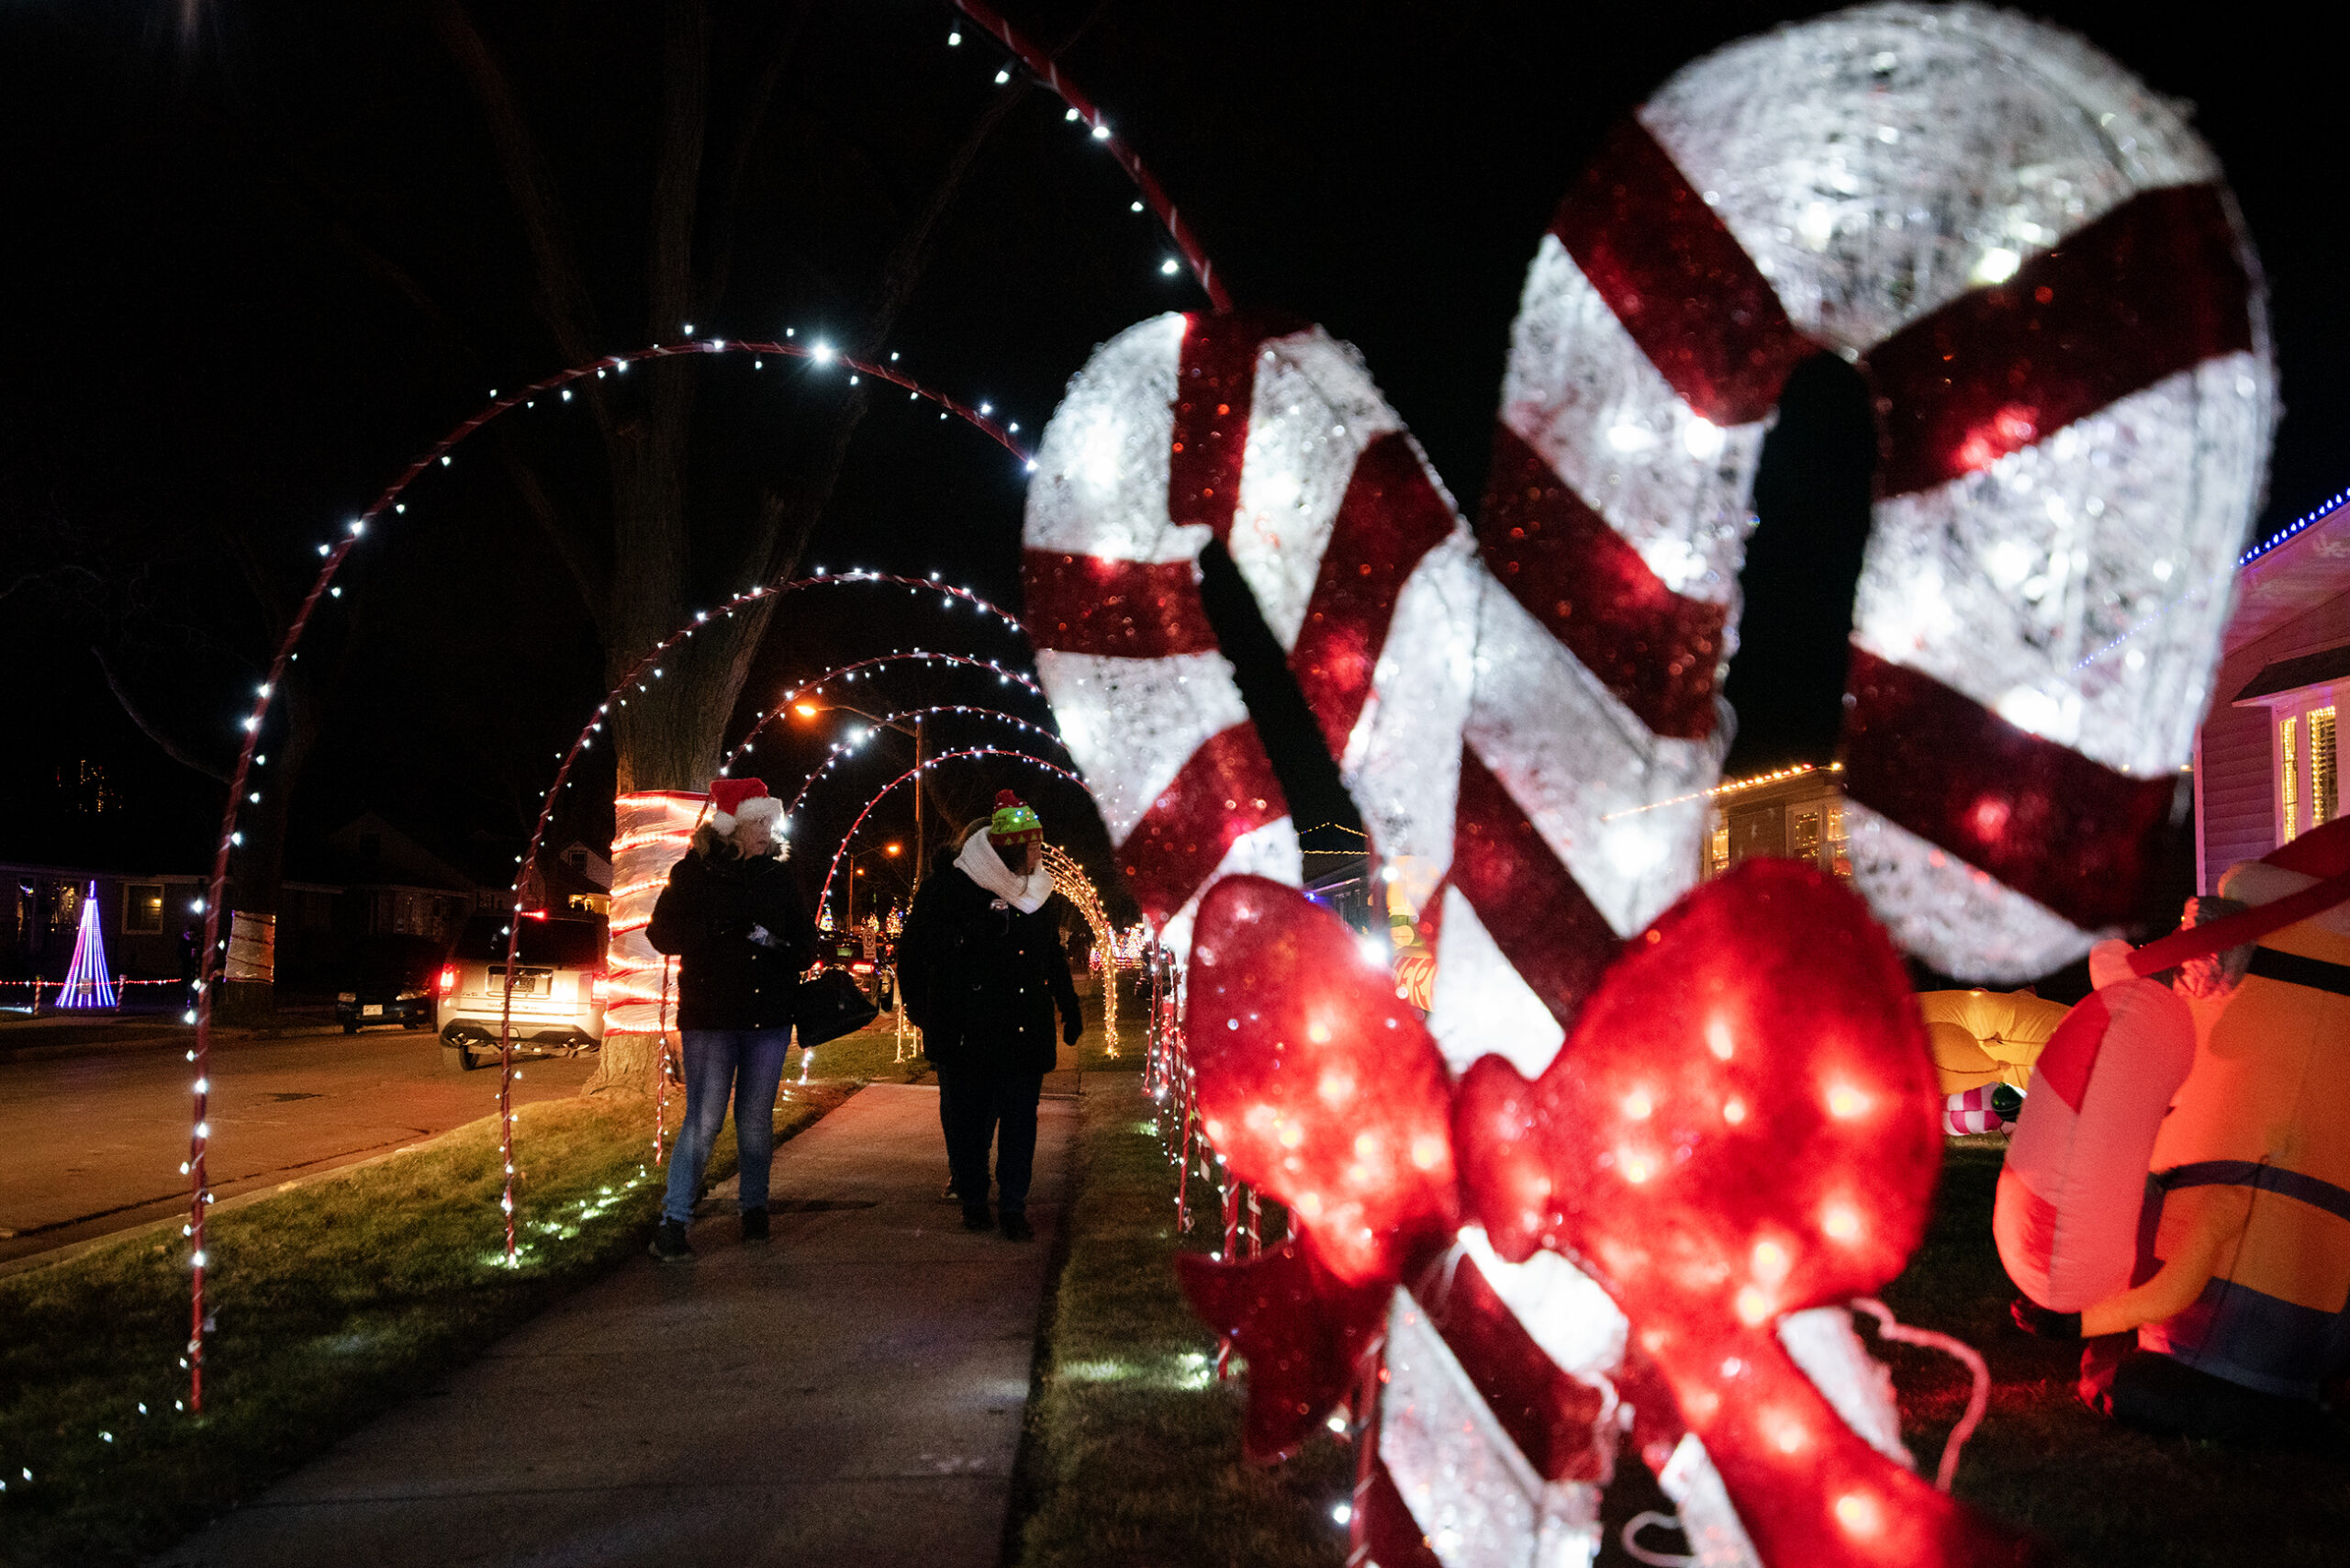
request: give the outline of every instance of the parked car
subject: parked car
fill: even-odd
[[[338,990],[334,1017],[346,1035],[355,1035],[364,1027],[399,1026],[415,1031],[435,1026],[435,980],[445,963],[447,950],[443,944],[423,936],[399,935],[370,938],[360,949],[347,954],[337,965]]]
[[[537,1054],[573,1054],[601,1046],[608,989],[606,922],[532,912],[520,916],[520,935],[510,1006],[510,1032],[515,1049]],[[442,1044],[452,1067],[470,1070],[478,1057],[497,1055],[506,997],[507,919],[498,914],[473,916],[461,934],[439,977],[437,1017]]]
[[[880,965],[877,960],[874,937],[867,932],[854,931],[821,935],[817,950],[816,969],[839,969],[846,971],[868,999],[878,1004],[877,994]]]

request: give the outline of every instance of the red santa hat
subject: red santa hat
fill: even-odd
[[[742,822],[766,820],[775,823],[782,816],[783,803],[768,793],[764,781],[755,778],[722,778],[713,780],[709,790],[714,812],[711,823],[721,836],[731,836]]]

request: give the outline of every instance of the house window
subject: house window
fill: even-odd
[[[2332,704],[2309,712],[2310,794],[2311,819],[2312,827],[2329,821],[2336,812],[2335,709]]]
[[[122,927],[126,934],[159,934],[162,931],[163,914],[163,889],[161,885],[131,884],[126,890]]]
[[[1728,868],[1729,854],[1729,830],[1727,821],[1716,823],[1710,836],[1708,859],[1709,863],[1708,875],[1717,875]]]
[[[2280,785],[2281,792],[2280,805],[2282,823],[2280,842],[2291,842],[2299,832],[2299,767],[2297,736],[2299,721],[2297,717],[2287,717],[2279,722],[2281,756]]]
[[[1818,812],[1807,812],[1796,816],[1793,825],[1793,854],[1796,858],[1817,862],[1821,838],[1821,818]]]

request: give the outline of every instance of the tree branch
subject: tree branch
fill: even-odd
[[[693,308],[692,250],[708,119],[708,17],[699,0],[669,0],[666,12],[663,77],[664,112],[656,164],[647,262],[648,329],[655,339],[673,330]]]
[[[740,116],[724,187],[713,212],[709,246],[710,270],[700,287],[700,296],[713,312],[722,301],[730,278],[735,225],[743,191],[765,121],[786,68],[795,53],[812,8],[810,0],[801,0],[759,73]]]
[[[509,79],[487,43],[457,0],[437,0],[431,9],[434,26],[484,111],[501,171],[518,208],[532,252],[543,318],[566,364],[585,363],[601,338],[591,297],[568,239],[568,228],[554,174],[521,114]],[[602,415],[601,399],[590,398],[590,402]]]
[[[609,621],[610,568],[601,561],[591,564],[588,557],[593,547],[593,535],[585,528],[567,525],[565,515],[547,493],[537,473],[520,454],[509,426],[499,425],[497,431],[498,447],[517,492],[568,571],[601,641],[609,642],[612,632]]]
[[[171,759],[194,771],[224,786],[231,782],[229,771],[200,762],[154,725],[134,700],[103,650],[92,644],[90,650],[116,699],[125,713],[138,728]]]

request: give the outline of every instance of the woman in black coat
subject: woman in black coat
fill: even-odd
[[[1051,879],[1042,862],[1042,830],[1034,812],[1006,790],[990,821],[973,828],[950,867],[933,872],[916,898],[899,944],[898,966],[908,1014],[923,1032],[924,1052],[937,1070],[951,1176],[969,1230],[989,1228],[989,1153],[993,1144],[1002,1232],[1015,1241],[1034,1237],[1024,1211],[1033,1169],[1042,1077],[1057,1060],[1055,1013],[1060,1015],[1059,1038],[1074,1045],[1082,1028],[1080,1012],[1061,939]]]
[[[796,984],[813,958],[817,937],[773,831],[783,808],[758,779],[720,778],[711,787],[714,813],[671,871],[646,933],[655,949],[679,958],[677,1022],[681,1036],[688,1106],[672,1151],[663,1213],[651,1250],[667,1262],[694,1257],[686,1237],[711,1148],[733,1096],[740,1159],[742,1235],[747,1242],[768,1238],[767,1193],[773,1147],[773,1112],[789,1047]]]

